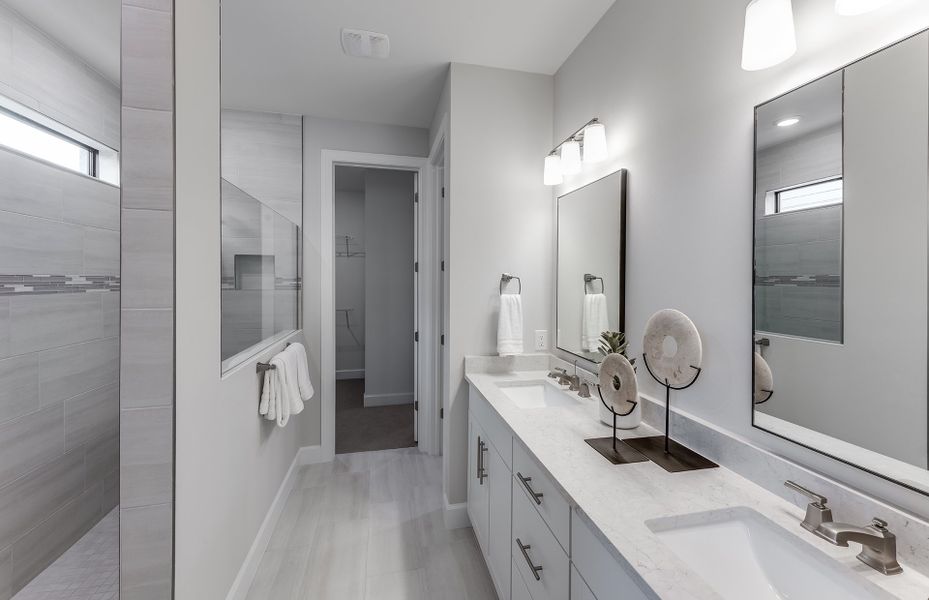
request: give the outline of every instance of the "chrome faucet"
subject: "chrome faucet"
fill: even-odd
[[[827,507],[827,499],[791,481],[786,481],[785,486],[810,498],[812,502],[807,506],[806,515],[800,526],[836,546],[847,547],[849,542],[856,542],[862,544],[862,550],[856,557],[866,565],[886,575],[901,573],[902,569],[896,558],[896,536],[887,529],[887,523],[875,517],[869,526],[861,527],[845,523],[834,522],[831,509]]]

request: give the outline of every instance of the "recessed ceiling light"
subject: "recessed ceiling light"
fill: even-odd
[[[389,37],[385,34],[376,32],[353,29],[341,29],[341,44],[343,51],[346,55],[356,57],[385,59],[389,56],[390,48]]]
[[[800,117],[789,117],[776,122],[776,127],[790,127],[795,125],[800,122]]]

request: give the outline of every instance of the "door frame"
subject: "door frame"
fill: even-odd
[[[321,238],[320,304],[321,316],[321,445],[326,458],[335,457],[336,342],[334,237],[335,233],[334,170],[337,166],[350,166],[416,172],[419,197],[414,206],[419,229],[414,235],[416,242],[415,255],[420,263],[416,302],[418,306],[415,326],[419,333],[419,343],[414,343],[414,402],[419,402],[417,437],[421,451],[431,454],[438,454],[433,426],[427,426],[438,418],[437,395],[429,386],[430,361],[425,359],[434,353],[439,338],[432,330],[429,320],[423,318],[423,311],[431,308],[431,292],[437,284],[433,272],[423,268],[422,262],[431,253],[422,238],[432,236],[431,221],[422,214],[425,205],[433,206],[431,174],[427,166],[428,158],[324,149],[321,153],[321,220],[320,224]]]

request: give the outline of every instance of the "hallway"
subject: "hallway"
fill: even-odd
[[[342,454],[415,447],[413,425],[414,421],[412,404],[406,404],[364,407],[365,379],[337,380],[336,387],[336,454]]]
[[[307,466],[298,476],[250,590],[248,600],[392,600],[494,600],[496,596],[472,529],[447,530],[443,521],[442,458],[423,455],[415,448],[394,450],[338,455],[334,462]]]

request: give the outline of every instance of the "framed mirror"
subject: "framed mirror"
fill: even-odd
[[[620,170],[562,196],[557,199],[557,327],[556,348],[598,364],[603,358],[598,350],[600,333],[606,330],[624,331],[625,251],[626,203],[625,194],[626,170]]]
[[[753,426],[929,495],[929,404],[927,400],[927,299],[929,259],[929,32],[920,33],[755,108],[754,281]]]

